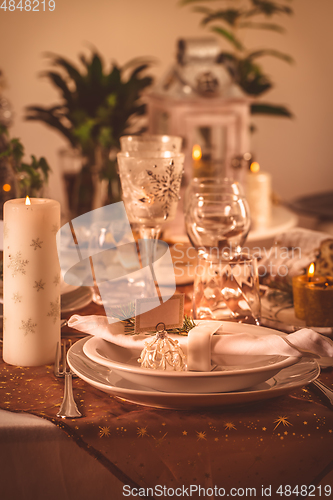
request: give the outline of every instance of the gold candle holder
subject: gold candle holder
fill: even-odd
[[[295,314],[298,319],[305,320],[306,316],[307,303],[306,292],[306,287],[311,284],[325,284],[325,277],[321,276],[316,276],[300,275],[292,278],[293,299]]]
[[[320,282],[312,283],[307,283],[304,288],[306,309],[305,310],[305,320],[307,326],[320,327],[331,327],[333,324],[333,278],[329,277],[325,277],[324,283]]]

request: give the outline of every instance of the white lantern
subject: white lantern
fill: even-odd
[[[193,177],[214,176],[235,178],[241,180],[233,168],[241,165],[242,156],[249,151],[249,107],[250,101],[232,81],[224,66],[217,61],[221,49],[215,39],[191,39],[178,41],[177,63],[173,66],[165,78],[148,97],[149,132],[156,134],[180,135],[184,141],[185,163],[185,175],[188,180]],[[201,157],[198,153],[192,158],[193,148],[201,150]]]

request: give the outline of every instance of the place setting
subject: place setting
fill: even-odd
[[[241,186],[238,182],[227,179],[194,178],[185,192],[184,211],[185,225],[190,242],[197,255],[192,292],[187,294],[189,315],[184,313],[185,294],[175,293],[174,265],[158,237],[165,221],[172,222],[176,212],[182,171],[175,177],[170,165],[174,166],[178,156],[159,145],[158,150],[146,151],[142,137],[137,151],[122,151],[118,156],[120,177],[124,188],[124,202],[129,221],[138,231],[139,260],[146,265],[145,278],[137,273],[135,252],[130,255],[127,245],[126,269],[133,272],[127,278],[135,290],[135,280],[144,284],[140,297],[128,297],[117,295],[111,300],[110,279],[97,285],[107,316],[82,316],[75,314],[68,319],[68,327],[89,336],[75,343],[68,352],[68,362],[73,372],[94,387],[124,400],[157,407],[188,409],[251,402],[276,397],[313,383],[320,373],[319,362],[332,358],[333,346],[331,340],[310,329],[300,329],[289,335],[278,330],[264,327],[265,321],[262,315],[262,287],[258,270],[264,262],[252,255],[244,246],[250,229],[250,211]],[[110,225],[103,229],[103,275],[111,278],[105,262],[125,261],[120,257],[126,238],[118,239],[118,249],[108,248],[108,242],[116,240]],[[165,288],[164,275],[168,275],[174,287]],[[94,269],[102,266],[95,254]],[[163,178],[165,183],[160,188],[158,180]],[[147,142],[151,147],[152,138],[147,135]],[[121,144],[131,143],[127,137]],[[160,168],[166,169],[163,175]]]

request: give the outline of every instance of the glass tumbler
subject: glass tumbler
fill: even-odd
[[[195,319],[226,320],[235,320],[242,321],[250,319],[254,323],[259,324],[261,307],[260,306],[259,281],[258,276],[257,259],[247,254],[241,253],[229,259],[217,259],[199,258],[194,279],[193,304],[193,315]]]

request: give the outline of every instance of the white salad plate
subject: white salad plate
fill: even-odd
[[[161,408],[188,410],[249,403],[268,399],[280,396],[307,385],[316,379],[320,372],[319,364],[314,360],[309,358],[300,359],[298,363],[283,369],[270,379],[260,384],[239,392],[227,392],[198,394],[194,393],[163,392],[145,388],[127,380],[103,366],[89,359],[83,352],[83,347],[89,338],[85,338],[76,342],[68,351],[68,362],[73,372],[90,385],[97,389],[121,399],[137,404]]]
[[[226,392],[242,390],[265,381],[272,377],[282,369],[297,363],[301,358],[293,356],[270,355],[264,356],[242,356],[243,364],[233,365],[227,360],[223,367],[217,366],[211,371],[189,371],[157,370],[141,367],[138,361],[140,351],[123,347],[106,341],[98,337],[91,337],[84,345],[83,350],[86,356],[93,361],[109,368],[115,373],[130,382],[164,392],[195,393],[203,393]],[[232,356],[233,362],[236,356]]]

